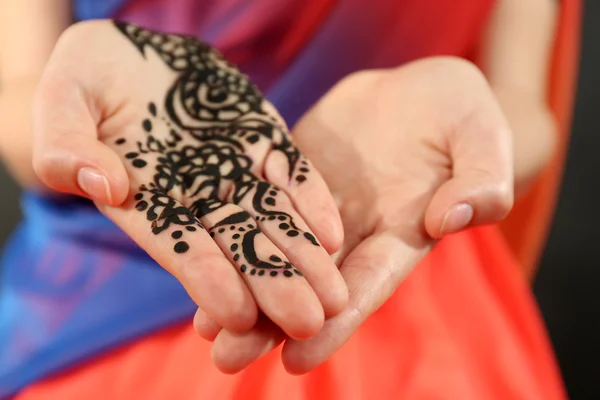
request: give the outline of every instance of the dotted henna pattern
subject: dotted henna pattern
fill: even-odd
[[[179,74],[161,101],[166,115],[159,115],[157,103],[149,102],[147,109],[148,115],[140,122],[146,139],[131,144],[124,138],[116,139],[115,144],[128,149],[123,155],[133,167],[141,169],[156,164],[153,180],[141,186],[135,197],[137,211],[145,213],[155,235],[175,226],[170,236],[176,241],[173,248],[176,253],[185,253],[191,246],[184,239],[186,233],[204,229],[199,219],[228,204],[218,195],[226,188],[230,188],[232,202],[238,204],[250,194],[254,217],[247,210],[233,213],[214,225],[209,231],[211,236],[224,235],[231,243],[229,249],[241,272],[256,276],[286,276],[303,275],[292,264],[273,254],[266,261],[258,256],[255,245],[255,237],[262,233],[255,222],[270,221],[277,224],[282,233],[292,238],[298,237],[320,246],[313,235],[298,228],[289,214],[277,210],[277,198],[281,189],[260,179],[250,172],[253,163],[245,149],[262,141],[269,141],[272,150],[285,154],[289,167],[289,179],[299,184],[305,181],[310,170],[306,161],[291,141],[285,128],[263,108],[263,96],[248,78],[214,49],[192,37],[153,32],[132,24],[115,21],[115,26],[135,45],[143,56],[147,47],[153,49],[165,64]],[[169,193],[181,193],[182,202],[177,201]]]

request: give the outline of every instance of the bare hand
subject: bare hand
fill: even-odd
[[[483,75],[468,62],[452,58],[433,58],[412,63],[397,69],[361,72],[350,76],[335,87],[294,127],[296,144],[311,157],[328,184],[339,206],[345,231],[344,245],[335,257],[350,291],[349,305],[341,314],[328,320],[318,335],[304,342],[290,339],[266,318],[252,332],[240,335],[226,331],[199,311],[195,320],[197,331],[205,338],[214,339],[213,358],[218,368],[229,373],[239,371],[284,340],[283,363],[291,373],[306,373],[325,361],[346,342],[356,329],[390,297],[404,278],[441,237],[475,225],[495,222],[504,218],[511,208],[513,200],[512,136],[506,121]]]

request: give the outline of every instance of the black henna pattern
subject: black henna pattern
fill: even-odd
[[[159,116],[159,109],[153,101],[148,104],[148,117],[141,121],[141,127],[146,134],[144,140],[131,144],[124,138],[117,139],[114,144],[130,148],[123,156],[136,168],[145,168],[151,156],[157,163],[153,180],[141,186],[135,197],[137,210],[145,213],[155,235],[173,226],[179,227],[170,234],[175,241],[174,252],[185,253],[190,246],[183,238],[185,234],[203,228],[199,219],[228,204],[218,194],[230,187],[232,202],[238,204],[251,192],[256,222],[273,221],[289,237],[301,237],[316,246],[320,246],[313,235],[298,228],[289,214],[276,210],[279,188],[260,180],[250,172],[252,161],[245,152],[246,148],[264,140],[270,141],[272,150],[282,152],[288,161],[290,180],[300,184],[306,180],[309,172],[308,164],[291,141],[285,128],[263,108],[263,95],[248,79],[214,49],[192,37],[153,32],[132,24],[115,21],[115,26],[136,46],[144,57],[147,47],[151,47],[178,76],[164,97],[162,105],[167,115]],[[230,251],[241,272],[259,276],[265,275],[290,277],[303,274],[291,264],[273,254],[265,261],[258,257],[255,246],[255,237],[262,232],[247,211],[232,214],[213,226],[209,232],[211,236],[224,235],[231,240]],[[184,206],[168,193],[180,193],[188,204]]]

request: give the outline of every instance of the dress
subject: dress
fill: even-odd
[[[275,351],[236,376],[225,376],[211,366],[209,344],[196,337],[190,323],[195,307],[177,281],[159,267],[125,235],[85,200],[71,199],[60,203],[28,193],[23,200],[24,220],[7,245],[2,261],[5,271],[0,296],[0,397],[20,391],[16,399],[239,399],[465,399],[562,399],[566,397],[543,324],[518,262],[497,226],[478,228],[446,238],[415,269],[387,303],[371,317],[333,358],[315,371],[299,378],[286,375]],[[479,34],[493,5],[494,0],[277,0],[111,0],[107,1],[79,0],[73,5],[78,19],[114,17],[155,29],[192,34],[214,45],[251,77],[291,125],[341,77],[355,70],[396,66],[426,56],[448,54],[470,58],[476,50]]]

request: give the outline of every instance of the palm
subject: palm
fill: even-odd
[[[277,208],[276,201],[280,188],[258,178],[252,171],[256,171],[256,164],[248,154],[248,147],[260,146],[262,141],[270,142],[268,146],[284,155],[288,164],[289,178],[300,184],[306,179],[307,163],[290,141],[283,126],[278,125],[276,118],[264,110],[262,96],[250,82],[210,47],[192,38],[154,33],[132,25],[117,23],[117,27],[144,53],[147,47],[155,51],[165,64],[179,74],[160,103],[163,107],[158,108],[155,102],[148,103],[148,113],[141,123],[145,135],[132,146],[124,137],[114,140],[117,152],[123,153],[134,168],[143,169],[150,165],[155,167],[151,179],[141,185],[135,197],[137,210],[145,213],[154,234],[159,234],[174,224],[187,228],[176,235],[174,249],[178,254],[190,249],[183,236],[201,226],[200,219],[226,206],[223,194],[235,204],[240,204],[247,198],[251,198],[254,214],[241,210],[212,225],[211,235],[223,233],[225,228],[241,232],[233,242],[240,250],[245,241],[246,252],[231,255],[242,260],[240,268],[242,273],[292,276],[301,272],[273,253],[265,260],[258,259],[253,238],[261,231],[251,220],[254,215],[261,220],[277,220],[278,228],[289,237],[302,236],[313,244],[318,245],[313,235],[297,227],[291,215]],[[182,204],[175,199],[176,193]]]
[[[401,113],[402,108],[408,110],[419,109],[418,98],[403,96],[398,88],[403,82],[397,82],[397,86],[391,85],[383,72],[363,72],[345,80],[328,93],[295,128],[295,140],[305,154],[315,155],[322,149],[332,149],[326,157],[315,158],[315,167],[321,172],[337,201],[345,230],[345,241],[340,256],[344,258],[366,237],[392,231],[414,249],[425,249],[433,243],[433,239],[425,230],[424,221],[427,208],[435,192],[452,174],[452,166],[450,157],[434,134],[436,127],[444,122],[415,116],[413,112]],[[374,99],[365,103],[364,98]]]
[[[457,206],[470,202],[480,213],[469,216],[463,224],[491,222],[502,218],[510,208],[512,179],[509,132],[481,74],[465,62],[441,59],[414,63],[393,71],[366,71],[348,77],[329,92],[307,113],[294,129],[295,142],[303,152],[314,159],[315,167],[323,176],[338,204],[345,231],[344,244],[335,259],[350,290],[350,302],[344,312],[328,320],[320,334],[306,341],[287,340],[283,348],[283,363],[293,372],[306,372],[325,360],[348,339],[364,320],[387,300],[405,276],[431,248],[441,235],[461,228],[460,219],[444,217]],[[276,327],[262,324],[248,338],[231,336],[224,330],[216,337],[213,352],[217,364],[225,369],[239,369],[273,344],[285,340]],[[250,342],[256,346],[256,351],[237,358],[236,350],[245,349]]]
[[[154,32],[129,24],[101,21],[82,24],[59,42],[48,68],[52,72],[57,70],[78,83],[92,106],[89,110],[73,109],[94,119],[98,139],[123,162],[129,179],[129,196],[119,208],[97,203],[98,207],[136,241],[160,264],[178,278],[199,306],[221,323],[236,331],[248,330],[255,323],[259,308],[292,337],[305,338],[319,331],[325,315],[334,315],[343,309],[347,299],[347,288],[326,250],[335,250],[340,240],[339,217],[325,183],[293,144],[286,127],[275,110],[250,81],[211,47],[191,37]],[[74,65],[83,43],[88,57],[81,57],[83,65]],[[56,113],[56,105],[48,104],[44,108]]]

